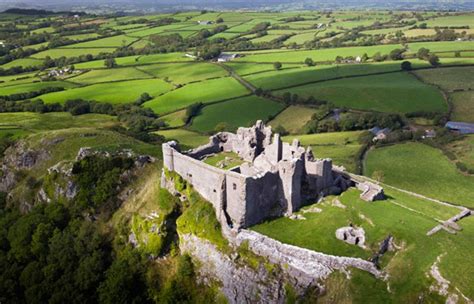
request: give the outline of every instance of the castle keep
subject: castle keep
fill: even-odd
[[[338,194],[351,186],[354,182],[343,172],[334,168],[330,159],[315,159],[310,147],[306,149],[300,146],[299,140],[294,140],[292,144],[282,142],[279,134],[273,134],[271,128],[258,121],[255,125],[249,128],[239,128],[236,134],[228,132],[222,132],[210,137],[209,143],[192,150],[181,152],[177,143],[173,141],[162,144],[164,165],[167,170],[175,172],[193,186],[195,190],[213,205],[219,220],[228,226],[234,228],[247,227],[258,223],[268,218],[291,214],[299,209],[305,201],[330,194]],[[235,152],[243,161],[242,165],[226,170],[205,163],[201,160],[221,152]],[[370,185],[370,195],[362,198],[369,200],[380,199],[384,191],[376,185]],[[167,180],[163,173],[162,187],[167,187]]]

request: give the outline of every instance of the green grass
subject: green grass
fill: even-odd
[[[474,177],[463,175],[447,157],[439,150],[420,143],[406,143],[387,147],[374,149],[369,152],[366,160],[365,175],[371,176],[374,171],[382,171],[384,175],[384,182],[391,185],[412,191],[431,197],[450,202],[456,204],[474,207]]]
[[[221,152],[205,159],[204,161],[205,163],[225,170],[233,168],[240,165],[244,162],[236,153],[232,152]]]
[[[221,123],[225,123],[229,130],[235,130],[241,126],[249,126],[254,124],[258,120],[262,120],[266,121],[270,117],[276,114],[284,108],[283,104],[254,96],[249,96],[207,106],[201,110],[201,114],[195,117],[192,122],[191,129],[201,132],[210,132],[214,131],[216,126]]]
[[[179,142],[183,146],[193,148],[205,144],[209,142],[209,137],[207,136],[201,135],[198,133],[187,130],[181,129],[173,129],[169,130],[162,130],[155,133],[164,136],[168,140],[175,140]]]
[[[311,31],[309,32],[303,33],[295,35],[291,37],[287,40],[285,42],[286,45],[293,43],[302,44],[308,41],[311,41],[315,38],[319,31]]]
[[[239,83],[235,79],[228,77],[188,84],[184,86],[145,103],[144,106],[152,109],[156,113],[167,113],[182,109],[196,102],[208,103],[223,100],[248,94],[248,91]]]
[[[37,91],[45,88],[52,87],[57,87],[72,88],[76,86],[72,83],[61,81],[46,81],[44,82],[37,82],[27,83],[3,87],[0,94],[3,95],[7,95]]]
[[[445,147],[455,155],[457,160],[465,164],[470,169],[474,170],[474,135],[466,135],[463,139],[455,141],[449,144]]]
[[[173,128],[180,127],[185,125],[185,121],[184,120],[186,117],[186,110],[180,110],[182,111],[177,111],[166,115],[159,118],[162,120],[166,123],[167,127]]]
[[[108,69],[92,70],[75,77],[67,79],[73,82],[83,84],[92,84],[96,83],[116,81],[131,80],[151,78],[153,77],[133,67],[127,68],[120,68]]]
[[[395,62],[389,62],[366,64],[355,64],[333,65],[318,65],[315,67],[305,67],[276,71],[273,69],[269,71],[243,77],[256,86],[271,90],[294,86],[311,82],[317,82],[329,79],[332,79],[357,75],[364,75],[377,73],[401,71],[400,62]],[[413,67],[420,67],[427,66],[427,64],[416,60],[412,60]],[[287,68],[287,64],[283,64],[283,68]]]
[[[52,103],[57,102],[62,103],[68,100],[80,98],[87,100],[93,100],[101,102],[107,102],[115,104],[122,103],[133,103],[141,94],[146,92],[152,96],[157,96],[171,89],[171,85],[159,79],[150,79],[148,80],[136,80],[117,82],[110,84],[106,83],[87,86],[60,92],[49,93],[38,97],[47,103]]]
[[[233,62],[229,62],[224,64],[230,67],[238,74],[242,76],[245,75],[253,74],[267,71],[270,72],[274,72],[275,70],[272,64],[266,63],[268,64],[246,63]],[[303,66],[299,64],[285,64],[282,68],[282,70],[295,68],[299,67]]]
[[[451,115],[451,120],[456,121],[469,122],[474,123],[474,91],[468,91],[466,92],[459,92],[451,94],[451,99],[453,106],[453,111]]]
[[[282,94],[288,91],[301,97],[307,97],[312,96],[319,99],[328,101],[339,107],[344,107],[365,110],[372,110],[384,112],[392,112],[405,113],[419,111],[446,112],[447,106],[441,93],[434,87],[425,84],[419,81],[414,76],[402,72],[380,75],[368,76],[329,81],[301,86],[275,92],[278,94]]]
[[[283,136],[283,141],[291,143],[295,138],[299,139],[302,146],[311,146],[313,153],[316,158],[331,158],[334,164],[344,166],[349,172],[356,172],[356,157],[358,152],[362,146],[358,141],[358,137],[361,135],[362,131],[352,131],[350,132],[345,132],[325,133],[302,135]]]
[[[124,35],[114,36],[95,40],[84,42],[68,45],[61,49],[82,48],[96,48],[94,47],[103,48],[110,48],[108,47],[115,48],[125,46],[127,46],[138,40],[138,38],[134,38]]]
[[[43,59],[48,56],[55,59],[62,57],[78,57],[81,55],[85,55],[90,54],[95,56],[101,53],[111,53],[116,49],[114,48],[73,48],[69,49],[55,48],[57,49],[52,49],[37,53],[30,57]]]
[[[424,82],[440,86],[443,90],[450,91],[462,89],[474,89],[474,67],[452,67],[448,68],[423,70],[417,71],[414,73],[424,81]]]
[[[474,15],[472,14],[464,14],[466,15],[440,17],[432,19],[425,21],[422,22],[425,23],[430,27],[447,27],[466,26],[470,26],[470,28],[474,28]]]
[[[34,67],[39,66],[43,64],[43,61],[38,59],[32,58],[21,58],[23,59],[18,59],[2,65],[0,67],[4,69],[8,69],[10,68],[19,66],[24,67]]]
[[[453,236],[442,231],[431,237],[426,237],[426,232],[438,224],[436,218],[446,219],[460,211],[453,208],[443,206],[392,190],[386,190],[391,199],[374,203],[368,203],[359,199],[360,192],[356,190],[350,190],[338,198],[346,208],[342,209],[331,204],[332,197],[315,206],[322,209],[322,213],[302,213],[306,220],[291,220],[287,218],[281,218],[255,226],[252,229],[281,241],[287,243],[334,255],[353,256],[368,259],[379,246],[379,242],[389,235],[393,235],[395,243],[403,248],[394,254],[389,252],[382,259],[382,268],[389,273],[388,280],[391,292],[387,294],[384,289],[380,291],[374,290],[374,294],[383,294],[386,298],[383,303],[409,303],[416,302],[421,293],[429,294],[429,288],[431,281],[425,274],[435,261],[437,256],[445,252],[452,260],[465,261],[469,241],[465,241],[474,236],[474,231],[470,229]],[[466,265],[467,271],[463,268],[466,263],[445,263],[452,268],[442,272],[443,276],[449,277],[468,296],[472,297],[474,291],[469,273],[473,269],[472,265]],[[347,244],[335,238],[335,230],[350,223],[363,227],[366,233],[368,251],[355,246]],[[358,303],[366,303],[367,299],[353,300]],[[368,277],[356,285],[363,286]],[[459,223],[464,226],[463,222]]]
[[[289,106],[268,123],[270,125],[274,128],[280,125],[292,134],[301,133],[306,123],[311,120],[312,115],[317,112],[317,109],[300,106]]]
[[[221,67],[217,65],[208,63],[177,63],[175,64],[161,64],[141,66],[138,68],[141,70],[160,78],[168,78],[171,82],[176,83],[183,84],[191,82],[199,81],[211,78],[217,78],[226,76],[228,73]]]
[[[441,42],[417,42],[408,44],[409,53],[416,53],[419,49],[423,47],[428,49],[432,52],[445,52],[461,50],[474,50],[474,41],[443,41]]]

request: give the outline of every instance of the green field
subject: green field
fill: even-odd
[[[62,49],[56,48],[58,49],[52,49],[48,50],[32,55],[33,58],[38,58],[42,59],[48,56],[54,59],[62,57],[78,57],[84,55],[90,54],[95,56],[101,53],[112,53],[116,48],[84,48],[82,49],[80,48]]]
[[[474,123],[474,91],[468,91],[466,92],[459,92],[451,94],[451,101],[453,105],[453,111],[450,118],[454,121],[469,122]]]
[[[76,83],[85,84],[92,84],[97,83],[118,81],[127,80],[133,80],[151,78],[153,77],[133,67],[129,68],[120,68],[108,69],[92,70],[84,73],[78,76],[70,78],[68,80]]]
[[[425,23],[430,27],[447,27],[466,26],[470,26],[472,29],[474,26],[474,15],[472,14],[465,14],[467,15],[456,16],[452,16],[440,17],[429,20],[428,19]]]
[[[231,68],[238,74],[242,76],[247,75],[264,72],[274,72],[275,70],[272,64],[266,63],[268,64],[247,63],[231,62],[227,62],[229,63],[225,63],[225,65]],[[282,68],[282,70],[298,68],[303,66],[299,64],[285,64]]]
[[[152,96],[157,96],[170,90],[171,89],[171,85],[159,79],[150,79],[148,80],[139,80],[116,82],[112,85],[107,83],[90,85],[65,91],[46,94],[38,97],[47,103],[52,103],[57,102],[62,103],[68,100],[75,99],[93,100],[101,102],[106,102],[115,104],[120,103],[133,103],[141,94],[146,92]]]
[[[333,198],[329,197],[322,203],[313,205],[323,210],[319,213],[308,213],[298,212],[307,220],[294,220],[284,217],[255,226],[252,229],[286,243],[330,254],[346,256],[354,256],[368,259],[379,247],[379,243],[390,234],[394,237],[395,243],[403,248],[384,255],[381,262],[383,269],[389,273],[390,292],[386,293],[386,287],[358,289],[362,294],[358,302],[362,303],[368,299],[377,299],[373,303],[415,303],[422,292],[429,299],[429,287],[432,281],[426,274],[438,256],[446,252],[448,253],[440,266],[443,277],[460,287],[461,291],[469,297],[474,296],[474,288],[468,283],[470,274],[474,269],[473,265],[461,263],[470,252],[469,240],[474,236],[474,226],[471,221],[459,223],[466,229],[456,235],[440,232],[428,238],[425,233],[438,224],[436,218],[446,219],[458,212],[459,210],[416,198],[393,190],[386,191],[390,199],[370,204],[359,199],[360,191],[351,190],[338,197],[345,209],[332,205]],[[366,250],[356,246],[347,244],[335,238],[335,230],[350,223],[363,227],[366,233]],[[374,286],[373,280],[368,276],[357,282],[359,286]]]
[[[217,65],[208,63],[177,63],[173,64],[161,64],[140,66],[138,69],[154,76],[162,79],[166,78],[170,81],[177,84],[182,84],[204,80],[206,79],[223,77],[228,74],[223,68]]]
[[[297,135],[283,137],[283,140],[290,143],[295,139],[299,140],[302,146],[311,146],[313,153],[316,158],[331,158],[334,164],[345,167],[349,172],[356,172],[356,157],[362,146],[359,142],[358,139],[362,132],[360,131],[354,131],[350,132],[324,133],[317,134]]]
[[[185,125],[186,111],[187,110],[180,110],[182,111],[177,111],[166,115],[159,118],[165,122],[168,128],[172,128],[181,127]]]
[[[6,69],[19,66],[23,67],[27,67],[34,66],[32,67],[41,66],[43,63],[43,61],[38,59],[32,58],[24,58],[20,59],[14,60],[10,62],[0,66],[1,68]]]
[[[312,96],[318,99],[328,101],[339,107],[344,107],[365,110],[372,110],[384,112],[392,112],[405,113],[417,111],[422,111],[443,112],[447,111],[447,106],[441,93],[434,87],[425,84],[419,81],[410,74],[400,72],[388,74],[344,79],[306,85],[283,90],[275,92],[278,94],[282,94],[288,91],[301,97],[307,97]]]
[[[193,148],[205,144],[209,142],[209,137],[198,133],[187,130],[181,129],[172,129],[170,130],[164,130],[156,132],[158,134],[164,136],[168,140],[175,140],[179,142],[183,146],[189,148]]]
[[[207,103],[224,100],[231,98],[245,95],[249,93],[242,85],[232,78],[228,77],[210,80],[189,84],[165,94],[145,103],[144,106],[152,109],[156,113],[169,113],[181,109],[198,102]]]
[[[457,140],[447,145],[446,148],[455,155],[457,160],[466,165],[467,168],[474,170],[474,135],[465,135],[461,140]]]
[[[0,95],[9,95],[14,94],[31,92],[38,91],[45,88],[54,87],[72,88],[77,86],[71,83],[63,81],[46,81],[42,82],[36,82],[14,85],[10,86],[2,87]]]
[[[406,143],[372,150],[368,153],[366,161],[365,175],[370,176],[376,171],[382,171],[384,175],[384,183],[419,193],[424,195],[453,203],[470,207],[474,207],[474,193],[472,190],[474,186],[474,177],[463,175],[447,157],[439,150],[420,143]]]
[[[440,87],[446,91],[450,91],[462,89],[474,89],[474,67],[454,67],[450,68],[437,69],[423,70],[417,71],[414,73],[424,81],[424,82],[436,85]]]
[[[284,105],[273,101],[253,96],[249,96],[207,106],[202,109],[201,114],[194,118],[191,127],[191,129],[201,132],[212,132],[218,124],[225,123],[228,129],[234,131],[241,126],[249,126],[254,124],[258,120],[267,121],[269,117],[274,115],[281,111],[284,107]]]
[[[283,111],[268,123],[270,125],[274,128],[278,126],[282,126],[287,131],[293,134],[301,133],[306,123],[311,120],[312,115],[318,111],[316,109],[300,106],[290,106]]]
[[[303,84],[331,79],[335,79],[344,77],[400,71],[400,62],[387,61],[389,62],[366,64],[353,64],[331,65],[318,65],[315,67],[307,67],[295,68],[277,71],[273,70],[256,74],[246,76],[245,79],[258,87],[269,89],[276,89],[290,87]],[[418,60],[412,60],[412,67],[426,67],[427,64]],[[284,63],[283,68],[288,67]]]
[[[94,47],[103,48],[115,48],[129,45],[138,40],[138,38],[134,38],[123,35],[115,36],[94,40],[80,43],[78,43],[62,47],[62,49],[79,48],[96,48]]]

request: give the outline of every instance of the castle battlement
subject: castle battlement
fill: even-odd
[[[196,191],[213,205],[219,220],[232,228],[239,228],[251,226],[269,218],[285,215],[290,215],[301,208],[302,204],[306,201],[330,194],[338,194],[353,185],[353,181],[338,170],[333,170],[332,159],[318,159],[314,157],[310,147],[306,149],[300,146],[299,140],[294,140],[292,144],[282,142],[279,134],[273,134],[271,128],[264,125],[260,120],[255,125],[249,128],[239,128],[236,133],[222,132],[210,137],[209,143],[192,150],[181,152],[178,143],[171,141],[162,145],[164,166],[167,170],[175,172],[193,186]],[[203,160],[208,157],[222,152],[234,152],[244,163],[226,170],[207,164]],[[161,182],[166,187],[166,179]]]

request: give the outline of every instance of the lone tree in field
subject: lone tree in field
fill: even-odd
[[[417,58],[423,60],[427,60],[429,58],[430,50],[426,48],[420,48],[417,53]]]
[[[313,66],[315,65],[314,61],[310,58],[306,58],[304,62],[307,66]]]
[[[403,61],[401,64],[401,69],[405,71],[409,71],[412,70],[412,65],[410,61]]]
[[[273,65],[275,69],[276,70],[280,70],[282,68],[282,64],[279,62],[275,62]]]
[[[434,67],[438,67],[440,64],[439,58],[438,56],[434,54],[430,54],[430,55],[428,59],[429,63]]]
[[[404,50],[402,49],[395,49],[391,51],[389,55],[390,59],[395,60],[402,60],[403,58],[403,54]]]
[[[376,180],[378,183],[379,181],[379,183],[384,181],[384,172],[382,171],[374,171],[372,175],[372,179]]]
[[[105,60],[105,63],[104,63],[107,68],[113,68],[117,67],[117,64],[114,58],[110,57]]]

